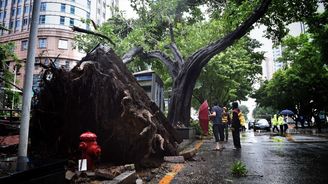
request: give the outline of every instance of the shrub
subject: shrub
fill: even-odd
[[[231,169],[231,171],[233,175],[238,177],[245,176],[246,176],[247,172],[248,172],[246,168],[246,165],[240,161],[235,161],[232,166]]]

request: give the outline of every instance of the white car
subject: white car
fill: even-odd
[[[270,131],[270,127],[269,122],[265,119],[259,119],[259,120],[255,122],[254,127],[254,131],[259,130],[265,130]]]

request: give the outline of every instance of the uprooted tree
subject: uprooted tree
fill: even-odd
[[[84,58],[70,71],[59,68],[52,65],[44,72],[41,92],[38,97],[38,102],[33,114],[31,124],[31,129],[32,149],[33,155],[40,156],[47,158],[52,157],[74,157],[79,155],[78,147],[80,134],[86,131],[90,131],[96,133],[98,137],[97,142],[102,147],[101,160],[115,163],[144,163],[152,159],[161,159],[165,155],[177,155],[177,144],[181,142],[176,136],[175,131],[154,102],[152,102],[123,63],[121,59],[117,57],[113,50],[104,46],[99,46]]]
[[[214,57],[219,54],[250,31],[253,25],[260,20],[263,23],[268,26],[268,32],[280,38],[286,33],[284,26],[290,23],[301,19],[305,16],[311,16],[316,10],[316,0],[296,0],[287,1],[279,0],[263,0],[249,1],[237,0],[233,1],[217,0],[202,0],[198,1],[186,0],[155,1],[141,0],[132,0],[134,6],[138,11],[140,17],[137,22],[150,22],[147,26],[136,28],[127,25],[125,30],[118,32],[126,36],[122,40],[129,40],[126,48],[130,50],[122,57],[123,61],[127,63],[131,61],[138,55],[143,58],[149,58],[160,61],[166,66],[168,74],[172,77],[172,83],[168,117],[170,123],[174,125],[182,124],[189,125],[192,94],[197,80],[204,66]],[[184,12],[193,16],[202,15],[199,5],[207,5],[212,11],[209,22],[210,24],[212,20],[219,19],[227,22],[223,26],[214,21],[213,24],[217,24],[218,29],[206,32],[207,25],[204,21],[204,17],[198,18],[184,18]],[[202,37],[193,42],[194,37],[186,37],[192,35],[188,33],[191,24],[196,26],[203,25],[198,31],[216,35],[204,41],[203,39],[208,37],[199,33]],[[116,31],[112,29],[107,35],[113,36]],[[221,27],[230,27],[222,32]],[[134,45],[141,46],[141,47],[130,48]],[[193,45],[197,45],[199,47],[194,49]],[[118,27],[124,25],[120,22]],[[168,8],[171,4],[174,8]]]

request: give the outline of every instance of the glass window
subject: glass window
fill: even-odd
[[[0,0],[0,8],[4,6],[3,0]]]
[[[46,3],[44,2],[43,1],[40,5],[40,11],[46,11]]]
[[[0,12],[0,20],[4,19],[3,18],[3,12]]]
[[[21,12],[21,7],[18,7],[17,10],[17,15],[20,16]]]
[[[27,50],[28,46],[28,40],[24,40],[22,41],[21,42],[21,49],[22,51]]]
[[[74,19],[72,18],[70,18],[70,26],[74,26]]]
[[[14,7],[11,12],[11,16],[15,16],[16,10]]]
[[[23,26],[27,26],[28,22],[28,20],[29,19],[25,18],[23,20]]]
[[[22,1],[21,0],[17,0],[17,2],[19,5]]]
[[[61,12],[66,12],[66,5],[62,3],[61,6]]]
[[[6,11],[5,9],[3,16],[4,20],[6,17]]]
[[[9,25],[9,29],[12,29],[13,27],[14,22],[12,21],[10,21]]]
[[[65,17],[64,16],[60,16],[60,23],[61,25],[65,25]]]
[[[68,49],[68,40],[64,40],[60,39],[58,43],[58,48],[61,49]]]
[[[47,39],[45,38],[39,38],[39,48],[46,48],[47,44]]]
[[[21,23],[19,19],[17,20],[16,21],[15,26],[15,30],[19,30],[19,29],[21,25]]]
[[[87,14],[86,18],[89,19],[90,19],[90,13],[88,11]]]
[[[97,8],[97,13],[100,14],[100,8]]]
[[[39,20],[39,24],[45,24],[45,15],[40,15]]]
[[[12,0],[12,4],[15,4],[16,2],[16,0]]]
[[[30,9],[29,10],[30,7],[29,6],[25,6],[24,9],[24,14],[28,14]]]
[[[75,7],[73,6],[70,7],[70,12],[71,14],[75,14]]]
[[[105,14],[106,15],[104,11],[103,15],[103,19],[104,19],[106,18]]]

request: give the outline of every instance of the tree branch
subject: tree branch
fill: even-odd
[[[175,43],[171,43],[168,47],[170,48],[174,56],[174,59],[178,62],[179,66],[182,66],[184,62],[184,60],[181,53],[180,52],[177,47]]]
[[[178,69],[179,67],[175,65],[175,63],[166,55],[163,52],[159,51],[150,51],[152,52],[148,52],[144,53],[144,56],[148,58],[155,58],[160,60],[165,64],[168,69],[169,72],[173,79],[175,79],[178,74]]]
[[[0,76],[0,80],[1,80],[13,86],[22,92],[23,90],[23,89],[11,82],[5,79],[4,77]]]
[[[251,26],[261,18],[266,12],[270,3],[271,3],[271,0],[262,0],[261,4],[257,7],[249,17],[238,27],[235,30],[228,34],[224,37],[209,45],[200,49],[193,54],[193,55],[188,58],[189,61],[192,61],[191,65],[195,65],[193,63],[199,67],[202,67],[206,65],[210,60],[213,57],[217,54],[224,50],[231,45],[232,45],[235,40],[237,40],[246,34]]]
[[[74,26],[72,27],[71,27],[73,31],[80,32],[88,34],[92,34],[93,35],[98,36],[107,40],[115,47],[116,45],[110,38],[106,36],[99,33],[98,33],[88,30]]]
[[[182,55],[178,49],[176,45],[176,44],[174,36],[173,26],[171,22],[169,25],[170,34],[171,42],[171,43],[168,47],[170,48],[173,53],[174,57],[174,58],[178,63],[180,67],[184,62]]]
[[[135,47],[131,49],[127,52],[127,53],[123,55],[122,59],[123,63],[127,64],[133,60],[134,56],[141,54],[143,51],[143,47]]]

